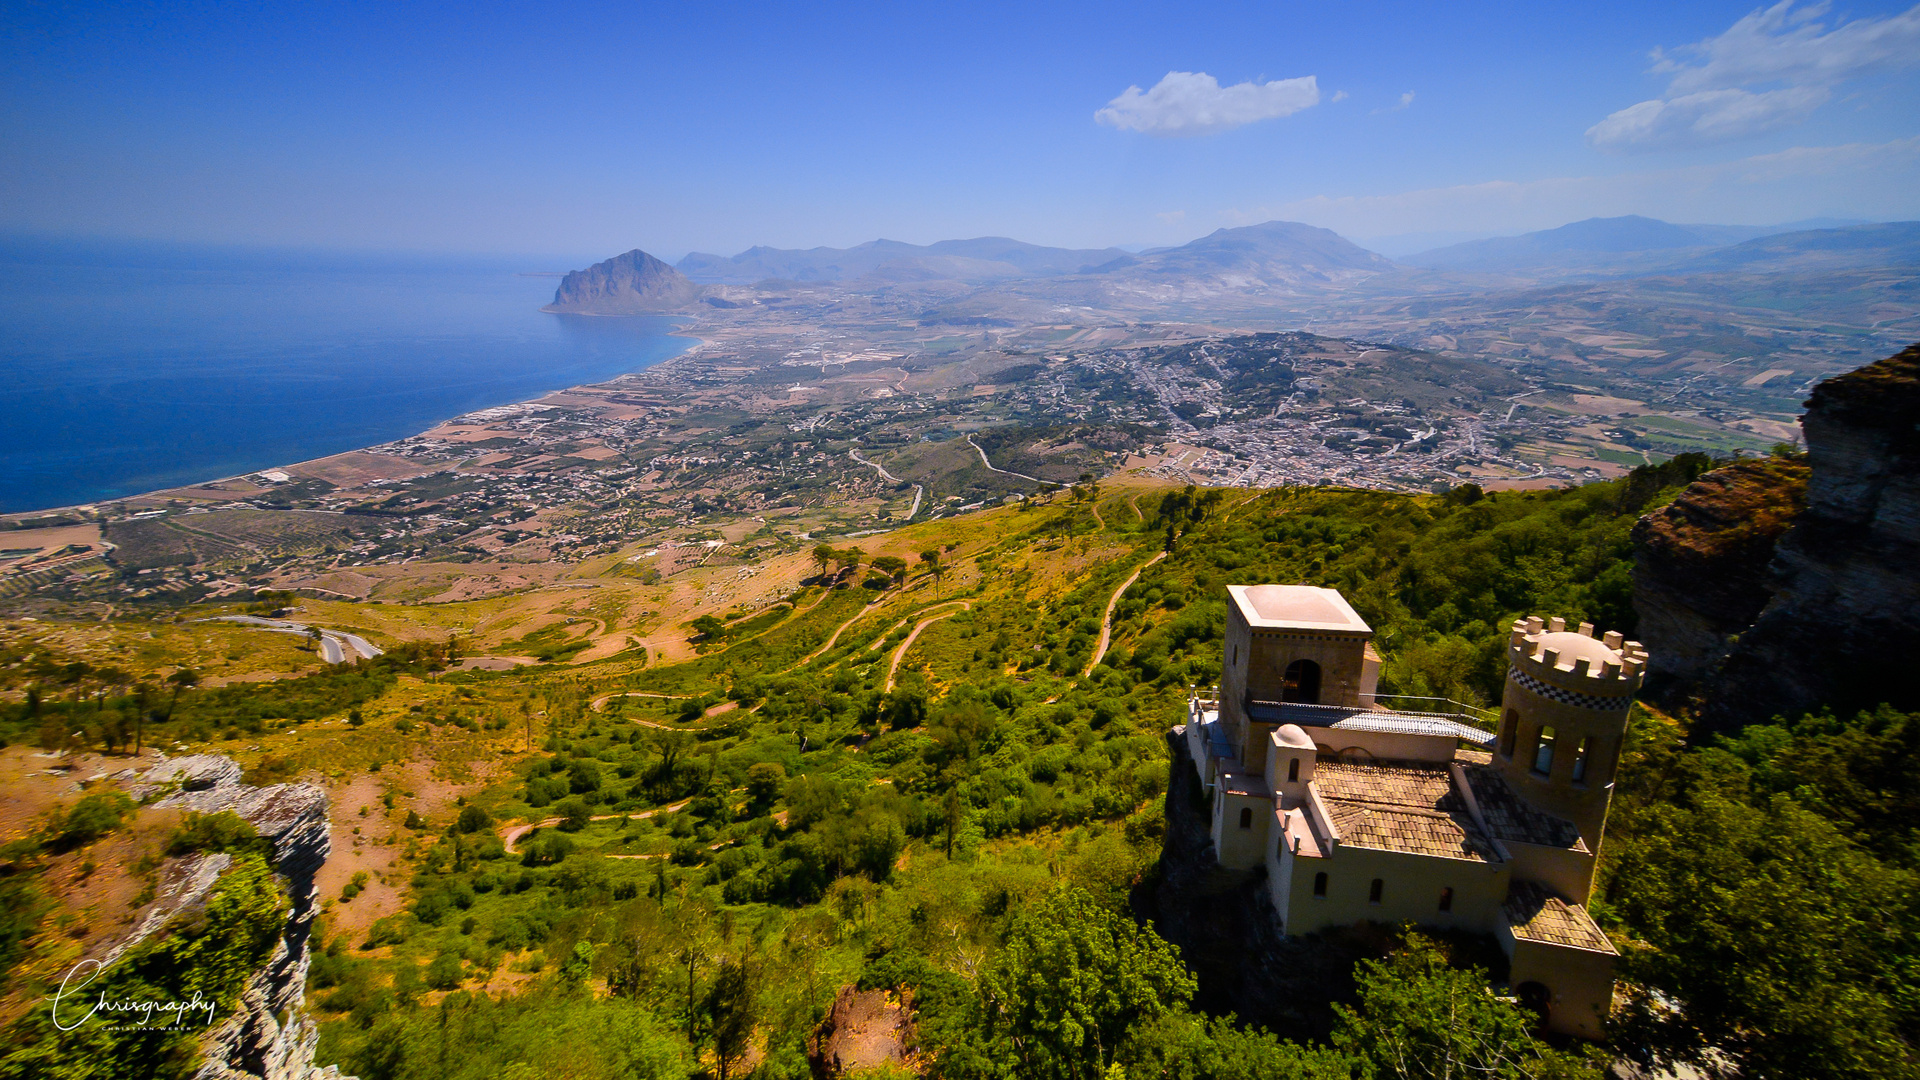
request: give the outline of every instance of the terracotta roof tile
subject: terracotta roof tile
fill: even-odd
[[[1463,770],[1490,831],[1498,838],[1505,841],[1586,851],[1586,847],[1573,823],[1538,810],[1514,792],[1500,773],[1489,765],[1464,765]]]
[[[1515,937],[1519,939],[1614,954],[1618,952],[1582,906],[1568,903],[1535,882],[1518,881],[1513,883],[1503,907],[1505,916]]]
[[[1492,847],[1473,822],[1463,799],[1454,792],[1447,768],[1411,763],[1346,763],[1323,759],[1316,766],[1314,782],[1343,844],[1443,858],[1488,862]]]

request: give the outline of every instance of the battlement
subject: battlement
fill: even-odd
[[[1543,620],[1538,616],[1515,622],[1510,629],[1509,662],[1516,671],[1569,691],[1605,697],[1632,695],[1643,681],[1648,654],[1638,641],[1626,641],[1617,630],[1596,636],[1592,623],[1583,623],[1571,630],[1562,617]]]

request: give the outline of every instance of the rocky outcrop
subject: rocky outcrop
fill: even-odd
[[[255,787],[240,783],[240,768],[227,758],[201,756],[170,760],[148,771],[135,788],[148,791],[173,790],[152,805],[204,813],[231,811],[251,823],[259,835],[272,843],[275,869],[285,879],[291,906],[284,931],[267,963],[249,981],[234,1012],[213,1027],[204,1041],[206,1056],[196,1080],[319,1080],[338,1077],[337,1068],[316,1068],[313,1059],[319,1031],[304,1009],[312,926],[320,908],[316,876],[329,854],[328,799],[320,788],[305,783]],[[202,898],[227,864],[227,855],[203,856],[179,891],[184,895],[196,888]]]
[[[1646,694],[1656,700],[1682,698],[1722,662],[1737,636],[1751,626],[1773,594],[1769,570],[1777,542],[1804,507],[1808,468],[1804,461],[1776,458],[1742,460],[1702,475],[1671,503],[1641,518],[1634,528],[1634,602],[1638,617],[1638,636],[1652,654]]]
[[[841,1077],[865,1071],[905,1066],[914,1042],[912,994],[909,990],[898,996],[884,988],[862,991],[852,985],[842,986],[828,1015],[817,1030],[809,1057],[814,1074],[829,1077]]]
[[[552,303],[540,310],[556,313],[604,315],[634,315],[658,313],[683,308],[698,300],[700,288],[671,266],[640,250],[636,249],[581,270],[569,273],[563,278]]]
[[[1909,667],[1920,654],[1920,345],[1816,386],[1803,419],[1810,468],[1803,511],[1776,544],[1769,570],[1770,595],[1763,609],[1705,680],[1699,729],[1717,732],[1826,707],[1843,712],[1889,703],[1904,709],[1920,709],[1920,686]],[[1710,583],[1696,579],[1692,589],[1705,592]]]

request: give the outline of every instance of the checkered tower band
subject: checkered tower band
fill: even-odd
[[[1595,695],[1566,690],[1533,677],[1516,666],[1509,668],[1509,679],[1521,687],[1541,697],[1563,704],[1600,712],[1613,712],[1624,711],[1631,705],[1632,695],[1613,697]]]

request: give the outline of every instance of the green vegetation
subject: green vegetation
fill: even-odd
[[[268,756],[323,768],[349,756],[374,768],[427,753],[447,767],[500,763],[443,811],[385,799],[408,859],[391,877],[405,907],[368,925],[343,918],[370,879],[348,881],[316,932],[310,998],[323,1024],[320,1058],[366,1080],[536,1074],[564,1056],[573,1077],[808,1076],[810,1041],[843,985],[908,993],[920,1061],[932,1076],[1085,1078],[1597,1077],[1594,1059],[1535,1041],[1528,1016],[1450,945],[1384,931],[1322,1042],[1302,1044],[1195,1008],[1196,980],[1175,949],[1133,915],[1155,884],[1165,822],[1166,728],[1182,716],[1189,686],[1218,679],[1225,584],[1276,580],[1338,587],[1376,630],[1386,694],[1484,707],[1498,700],[1507,624],[1523,614],[1558,614],[1632,632],[1628,533],[1634,521],[1710,464],[1689,454],[1618,481],[1562,491],[1405,496],[1331,489],[1154,493],[1135,517],[1125,500],[1097,492],[929,529],[923,560],[826,551],[820,569],[874,567],[875,589],[844,577],[805,589],[784,606],[695,625],[710,649],[689,662],[640,669],[622,661],[499,673],[436,672],[432,650],[357,671],[275,683],[318,716],[366,715]],[[1623,947],[1623,986],[1637,1002],[1616,1043],[1664,1059],[1698,1059],[1712,1046],[1753,1077],[1912,1076],[1914,890],[1920,722],[1885,712],[1850,720],[1816,717],[1691,749],[1675,723],[1637,713],[1594,912]],[[5,707],[0,722],[33,733],[47,714],[84,725],[132,694],[68,695],[54,672],[43,696]],[[209,726],[225,691],[182,686],[176,715],[146,721],[172,739]],[[32,928],[39,899],[0,875],[0,958]],[[249,837],[227,821],[189,819],[171,846],[248,853]],[[1110,651],[1086,676],[1103,609],[1119,584],[1163,550],[1116,603]],[[505,847],[496,828],[552,820]],[[925,621],[895,671],[893,652]]]
[[[233,1007],[247,979],[265,962],[279,939],[287,907],[268,864],[256,854],[239,855],[207,900],[204,911],[175,923],[93,978],[84,991],[63,997],[57,1019],[51,1009],[35,1009],[8,1031],[5,1051],[0,1053],[0,1076],[12,1080],[86,1080],[127,1077],[188,1077],[198,1071],[197,1049],[208,1021],[225,1015]],[[150,1023],[140,1022],[145,1013],[131,1010],[109,1022],[77,1023],[100,1001],[112,1003],[117,1010],[152,1009]],[[207,1003],[205,1008],[175,1015],[168,1012],[195,1000]]]
[[[1622,1034],[1681,1060],[1699,1060],[1710,1046],[1730,1054],[1754,1077],[1915,1077],[1911,1039],[1920,1015],[1920,782],[1920,718],[1884,709],[1845,720],[1818,714],[1789,724],[1756,726],[1706,747],[1685,749],[1677,727],[1652,720],[1637,723],[1634,755],[1624,764],[1609,829],[1601,914],[1628,940],[1624,971],[1642,990]],[[1663,1007],[1647,992],[1658,990],[1679,1008]]]

